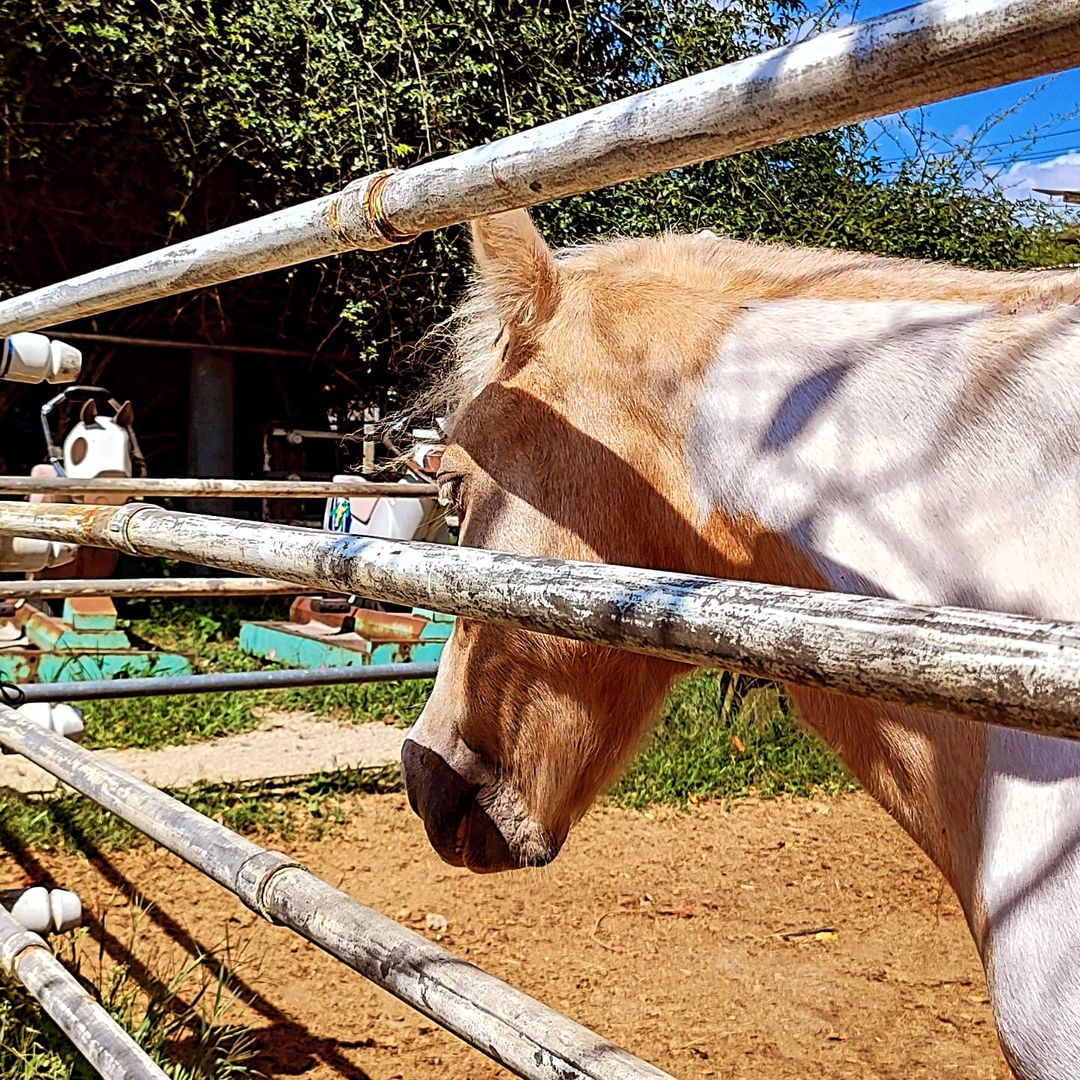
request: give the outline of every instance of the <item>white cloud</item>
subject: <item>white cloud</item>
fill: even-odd
[[[1033,188],[1080,191],[1080,151],[1072,150],[1049,161],[1043,162],[1032,162],[1018,161],[997,174],[996,181],[1009,198],[1018,199],[1033,198],[1044,199],[1048,197],[1034,194]],[[1059,204],[1061,199],[1055,199]]]

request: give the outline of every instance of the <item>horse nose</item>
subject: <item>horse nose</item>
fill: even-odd
[[[423,821],[430,842],[439,855],[448,863],[480,873],[497,872],[516,868],[523,864],[512,852],[502,832],[476,799],[482,785],[468,782],[436,752],[411,738],[407,738],[402,747],[401,758],[410,805]]]
[[[423,822],[430,842],[443,859],[457,866],[463,866],[464,862],[458,838],[459,826],[480,787],[467,781],[431,749],[407,738],[402,746],[401,759],[410,806]]]

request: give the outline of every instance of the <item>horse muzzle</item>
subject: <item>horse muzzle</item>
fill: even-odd
[[[517,801],[513,796],[485,783],[466,778],[435,751],[409,736],[402,747],[401,758],[410,806],[422,820],[432,846],[445,862],[479,873],[489,873],[547,864],[559,850],[530,819],[518,813],[507,812]]]

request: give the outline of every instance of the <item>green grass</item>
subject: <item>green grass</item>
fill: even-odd
[[[795,720],[786,698],[773,686],[719,672],[700,672],[681,681],[670,698],[656,732],[609,795],[617,805],[639,808],[660,802],[683,806],[698,799],[739,797],[755,793],[765,798],[785,793],[805,796],[817,791],[832,793],[855,788],[855,783],[829,749]]]
[[[395,765],[377,769],[350,770],[283,783],[265,782],[204,787],[175,795],[191,807],[242,834],[261,833],[288,841],[297,836],[319,840],[332,825],[344,822],[346,797],[401,789],[400,771]],[[0,807],[0,849],[15,854],[28,850],[49,850],[91,857],[98,852],[122,850],[145,842],[142,834],[96,804],[72,792],[42,799],[5,791]]]
[[[362,684],[142,698],[88,702],[83,706],[87,725],[86,745],[91,748],[110,747],[154,748],[216,738],[247,731],[257,726],[263,709],[309,712],[318,716],[356,723],[379,722],[409,726],[415,721],[431,689],[432,680],[412,680],[400,683]],[[238,662],[227,670],[248,670],[239,661],[252,659],[237,653]]]
[[[431,689],[431,680],[381,684],[363,684],[130,699],[86,703],[87,747],[154,748],[217,738],[250,730],[258,725],[261,710],[303,711],[342,721],[396,723],[407,727],[416,719]],[[268,670],[278,666],[240,652],[236,644],[241,622],[287,617],[288,600],[215,600],[179,602],[169,600],[131,601],[122,606],[123,624],[132,636],[166,650],[192,655],[196,672]]]
[[[109,968],[99,981],[85,977],[80,969],[80,953],[75,945],[86,933],[85,929],[57,940],[56,948],[64,964],[78,977],[86,990],[174,1080],[223,1080],[258,1075],[250,1066],[256,1050],[248,1030],[225,1022],[236,999],[229,987],[228,960],[197,958],[165,979],[155,972],[156,992],[148,995],[124,966]],[[97,1074],[32,997],[15,981],[0,977],[0,1080],[89,1080]]]

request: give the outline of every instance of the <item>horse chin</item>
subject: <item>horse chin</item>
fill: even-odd
[[[466,857],[466,866],[479,872],[546,866],[558,855],[563,840],[554,838],[549,831],[528,812],[519,794],[508,786],[502,785],[496,788],[485,788],[478,792],[467,821],[480,820],[482,829],[494,830],[501,842],[501,851],[498,842],[484,848],[484,855],[504,854],[504,859],[491,858],[477,867]]]

